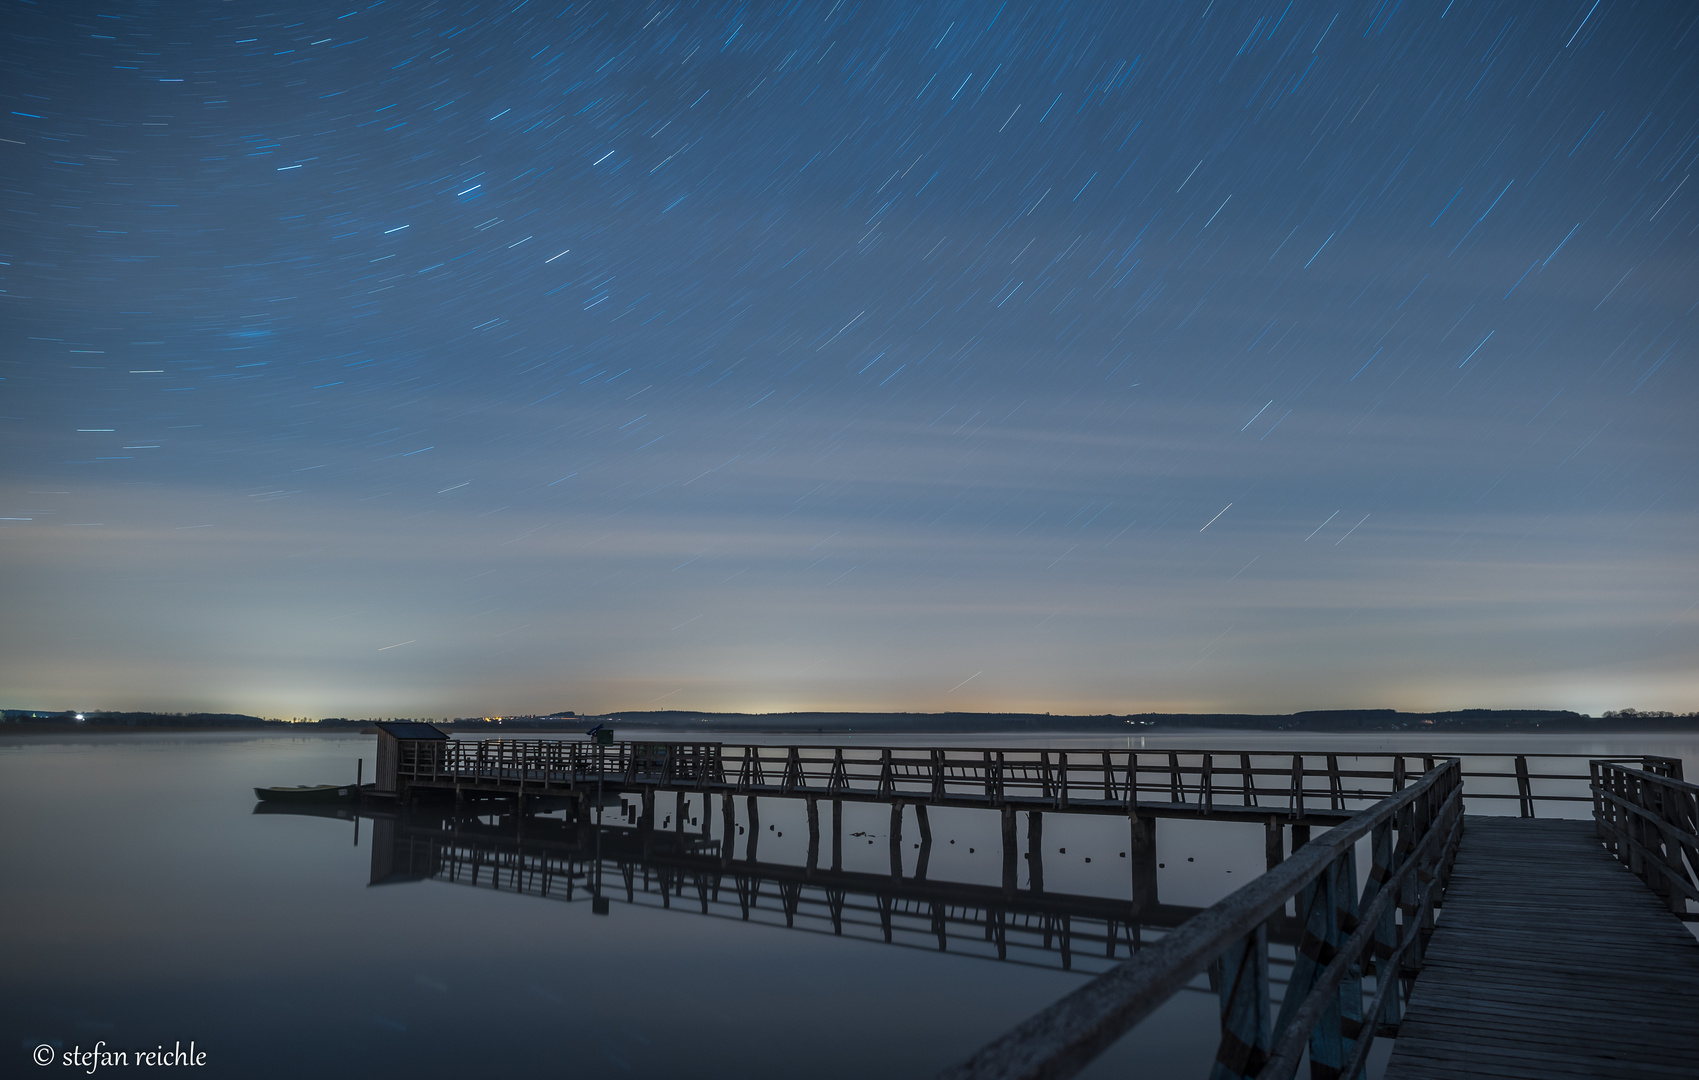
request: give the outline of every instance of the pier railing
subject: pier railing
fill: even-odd
[[[1608,849],[1666,902],[1674,913],[1685,919],[1699,922],[1699,911],[1689,911],[1689,900],[1699,904],[1699,786],[1680,780],[1679,771],[1673,776],[1605,761],[1592,762],[1592,786],[1598,833]]]
[[[1290,859],[1187,922],[1131,960],[1091,981],[940,1076],[940,1080],[1005,1080],[1070,1077],[1207,968],[1220,991],[1221,1036],[1212,1077],[1288,1080],[1307,1051],[1314,1075],[1358,1076],[1378,1027],[1396,1025],[1401,1015],[1402,975],[1419,962],[1462,830],[1462,773],[1456,758],[1437,763],[1413,785],[1350,818],[1300,849]],[[1266,927],[1292,905],[1304,928],[1295,966],[1273,1022]],[[1366,836],[1373,865],[1360,895],[1357,888],[1356,848]],[[1374,995],[1365,1008],[1364,976],[1375,979]]]
[[[1149,750],[784,746],[675,742],[622,742],[610,744],[542,739],[488,739],[403,743],[399,774],[407,782],[534,793],[565,792],[600,783],[621,790],[653,789],[1058,811],[1127,813],[1131,809],[1219,817],[1342,820],[1366,806],[1397,793],[1448,755],[1393,753],[1352,754]],[[1521,816],[1533,817],[1538,803],[1591,803],[1586,755],[1469,755],[1470,801],[1514,802]],[[1671,758],[1629,757],[1602,760],[1667,773]]]

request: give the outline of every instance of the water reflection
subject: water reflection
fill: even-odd
[[[462,809],[426,806],[401,810],[260,803],[254,813],[325,817],[368,823],[371,887],[434,881],[589,906],[597,914],[610,914],[617,903],[1089,974],[1106,970],[1202,909],[1159,901],[1154,847],[1133,855],[1131,900],[1044,890],[1041,846],[1028,848],[1026,889],[928,877],[932,843],[929,833],[916,845],[913,866],[905,866],[900,844],[893,843],[890,875],[843,869],[840,844],[834,844],[830,866],[821,867],[815,850],[804,865],[759,859],[757,828],[740,844],[694,831],[602,824],[587,819],[515,813],[509,807]],[[1294,920],[1279,920],[1271,929],[1271,941],[1290,945],[1297,939]]]

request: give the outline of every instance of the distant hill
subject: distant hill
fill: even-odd
[[[0,716],[5,724],[20,724],[29,726],[76,727],[99,727],[245,728],[281,725],[285,722],[242,714],[214,713],[174,713],[95,711],[79,713],[69,710],[58,712],[7,709]]]
[[[1699,717],[1634,713],[1597,719],[1574,711],[1469,709],[1428,713],[1407,713],[1389,709],[1313,710],[1287,714],[1184,714],[1163,713],[1080,715],[1017,713],[879,713],[803,712],[763,714],[648,711],[614,713],[585,719],[606,722],[615,727],[636,726],[683,732],[733,731],[767,733],[928,732],[951,733],[1042,731],[1092,732],[1233,730],[1323,732],[1475,731],[1610,732],[1636,730],[1699,732]]]
[[[575,732],[601,721],[616,729],[640,727],[686,736],[724,733],[769,734],[905,733],[1088,732],[1283,731],[1333,733],[1358,732],[1498,732],[1529,731],[1607,734],[1628,731],[1699,732],[1699,715],[1623,710],[1597,718],[1571,711],[1470,709],[1411,714],[1390,709],[1360,710],[1308,710],[1289,714],[1167,713],[1077,715],[1040,713],[798,712],[768,714],[642,711],[580,717],[567,713],[486,720],[477,718],[433,722],[447,729],[495,732],[515,728],[543,732]],[[83,713],[3,710],[0,730],[109,730],[121,728],[233,729],[288,728],[295,731],[362,730],[370,721],[336,717],[302,725],[241,714],[96,711]]]

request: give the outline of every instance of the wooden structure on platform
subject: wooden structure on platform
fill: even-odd
[[[449,739],[448,734],[429,724],[410,721],[384,721],[373,724],[378,734],[375,786],[376,793],[383,795],[398,795],[405,785],[404,775],[408,775],[415,762],[431,757],[434,748],[444,745]]]

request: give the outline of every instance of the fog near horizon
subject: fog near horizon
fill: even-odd
[[[239,711],[267,716],[480,715],[578,710],[1107,712],[1699,708],[1693,352],[1699,224],[1699,11],[1679,4],[1251,3],[581,5],[559,13],[499,4],[299,6],[286,15],[243,1],[130,11],[18,9],[7,25],[0,400],[0,668],[9,707]]]

